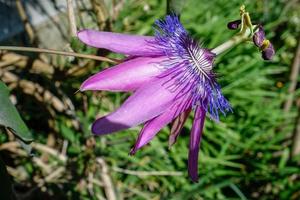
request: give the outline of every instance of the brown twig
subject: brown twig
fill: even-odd
[[[53,157],[57,158],[61,161],[65,163],[67,160],[67,156],[62,154],[56,150],[52,148],[42,144],[33,142],[31,145],[33,148],[42,152],[48,153],[48,154],[53,156]]]
[[[67,156],[62,154],[58,151],[46,145],[40,143],[32,142],[30,145],[35,149],[41,152],[47,153],[48,154],[56,158],[62,162],[65,163],[67,162]],[[12,141],[14,142],[8,142],[0,145],[0,151],[4,150],[8,150],[17,154],[21,156],[27,156],[26,152],[24,150],[20,149],[20,151],[16,151],[15,149],[17,149],[21,147],[20,143],[16,141]]]
[[[33,28],[29,21],[24,8],[21,1],[20,0],[16,0],[16,6],[21,19],[25,27],[25,30],[29,38],[31,44],[37,43],[36,42],[36,36],[35,36]]]
[[[74,57],[90,59],[107,62],[115,64],[122,62],[119,60],[110,58],[99,56],[83,54],[71,52],[61,51],[49,49],[38,48],[26,47],[8,46],[0,46],[0,50],[20,51],[27,52],[46,53],[59,55],[68,56],[74,56]]]
[[[300,154],[300,99],[298,99],[297,102],[298,111],[298,115],[295,121],[295,124],[293,132],[292,143],[292,148],[291,155],[292,157],[296,156]]]
[[[290,77],[290,85],[288,91],[288,97],[284,105],[284,111],[285,113],[289,112],[290,109],[292,105],[294,98],[293,98],[295,90],[296,90],[297,82],[298,77],[300,69],[300,39],[299,37],[298,46],[295,55],[293,63],[291,68]]]
[[[6,83],[9,83],[10,88],[14,88],[18,87],[22,89],[26,94],[34,96],[37,101],[42,102],[46,102],[49,104],[59,112],[61,112],[66,111],[66,107],[64,103],[57,97],[54,95],[48,90],[47,90],[40,85],[31,81],[27,80],[21,79],[16,75],[10,72],[0,70],[0,76],[2,80]]]
[[[76,37],[77,33],[76,20],[74,12],[74,7],[73,0],[67,0],[67,6],[68,14],[69,26],[70,32],[72,37]]]
[[[126,174],[133,175],[141,177],[146,176],[182,176],[183,174],[183,172],[177,171],[137,171],[125,169],[120,168],[116,167],[113,167],[112,169],[117,172]]]
[[[104,187],[105,194],[108,200],[115,200],[117,199],[116,196],[113,185],[111,178],[109,174],[109,169],[105,161],[101,158],[97,158],[97,161],[98,163],[101,167],[101,177]]]
[[[92,7],[94,12],[96,15],[96,20],[100,31],[101,30],[105,30],[107,31],[111,29],[110,27],[111,25],[109,20],[109,16],[106,5],[104,1],[105,0],[91,0]]]
[[[43,179],[40,179],[38,182],[38,186],[41,187],[47,183],[52,182],[54,180],[59,178],[63,173],[64,171],[65,173],[65,167],[59,167],[53,171],[47,176]]]
[[[288,97],[284,105],[284,112],[287,113],[289,112],[292,106],[294,99],[294,94],[297,86],[298,78],[300,70],[300,37],[298,43],[298,44],[294,59],[291,67],[290,78],[290,84],[288,90]],[[300,102],[297,102],[298,111],[298,115],[295,122],[295,125],[292,138],[292,143],[291,158],[294,156],[298,155],[300,152],[300,106]]]
[[[27,56],[22,55],[10,52],[8,52],[2,55],[0,62],[0,68],[4,68],[8,67],[13,66],[23,69],[25,69],[30,64],[30,66],[29,71],[32,73],[43,74],[48,76],[52,76],[54,72],[54,67],[51,65],[45,62],[40,59],[34,59],[31,64],[30,63],[30,58]]]

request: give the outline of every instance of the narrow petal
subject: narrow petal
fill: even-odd
[[[145,83],[150,81],[152,78],[160,73],[162,69],[160,66],[160,62],[164,60],[164,57],[157,57],[153,58],[145,57],[137,57],[139,58],[132,59],[120,64],[113,67],[107,69],[94,75],[89,78],[81,85],[80,89],[81,91],[90,90],[96,90],[119,91],[131,91],[135,90]]]
[[[92,30],[83,30],[78,32],[77,36],[82,42],[90,46],[98,48],[102,48],[110,50],[114,52],[129,55],[146,56],[155,55],[162,55],[162,52],[159,52],[152,47],[152,46],[148,44],[154,42],[154,37],[148,36],[129,35],[118,33],[107,32],[103,32]]]
[[[179,110],[183,110],[182,114],[184,111],[189,105],[182,106],[182,102],[179,102],[177,105],[173,106],[162,114],[155,118],[145,123],[145,124],[139,135],[134,147],[132,149],[130,153],[131,155],[136,153],[137,150],[151,141],[158,132],[175,118],[181,113],[177,111]]]
[[[198,156],[200,145],[202,134],[205,118],[206,112],[204,108],[199,106],[197,107],[196,107],[194,119],[191,132],[189,148],[188,167],[188,171],[189,175],[192,180],[192,181],[197,182],[198,180]]]
[[[134,94],[127,99],[120,108],[108,115],[97,120],[93,123],[92,130],[93,134],[106,134],[118,131],[132,127],[154,118],[162,113],[173,104],[173,100],[177,93],[173,93],[164,87],[162,87],[163,83],[167,80],[161,79],[156,78],[151,81],[137,90]]]
[[[191,111],[191,109],[189,109],[184,112],[181,113],[173,122],[170,135],[169,138],[169,148],[174,144],[175,144],[180,133]]]

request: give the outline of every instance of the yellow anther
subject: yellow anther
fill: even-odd
[[[270,43],[270,41],[266,39],[264,39],[262,43],[262,45],[260,49],[263,51],[269,47]]]

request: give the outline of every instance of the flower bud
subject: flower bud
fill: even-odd
[[[253,37],[253,41],[254,43],[257,47],[261,47],[263,43],[263,42],[265,39],[265,33],[263,28],[260,24],[258,30],[258,31],[254,33]]]
[[[228,29],[234,30],[238,29],[241,23],[241,20],[234,20],[236,21],[229,22],[227,25]]]
[[[262,58],[265,60],[271,60],[275,53],[275,51],[273,46],[270,42],[269,45],[269,46],[262,51]]]
[[[271,60],[275,53],[274,47],[270,41],[266,39],[264,30],[262,26],[260,25],[258,25],[258,29],[257,32],[254,33],[253,37],[253,41],[256,46],[261,50],[262,54],[262,58],[265,60]]]

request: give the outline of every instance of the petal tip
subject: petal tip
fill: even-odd
[[[198,176],[197,172],[188,171],[188,174],[192,182],[197,183],[198,183]]]
[[[86,82],[82,83],[79,89],[80,92],[81,90],[81,92],[89,90],[86,84],[84,83]]]
[[[81,42],[86,43],[84,44],[90,45],[90,39],[89,32],[92,31],[88,29],[85,29],[81,30],[77,32],[77,36]]]
[[[92,125],[91,130],[93,134],[98,135],[98,128],[96,126],[96,122],[99,120],[96,120]]]
[[[190,179],[191,178],[192,182],[197,183],[199,182],[198,177],[192,177],[190,175]]]
[[[137,150],[134,146],[130,151],[129,154],[130,156],[134,156],[136,154]]]
[[[108,115],[103,117],[102,117],[96,120],[92,125],[91,130],[93,134],[99,135],[103,135],[112,133],[126,129],[130,128],[130,126],[128,126],[125,124],[120,123],[115,120],[109,118],[112,116]]]

